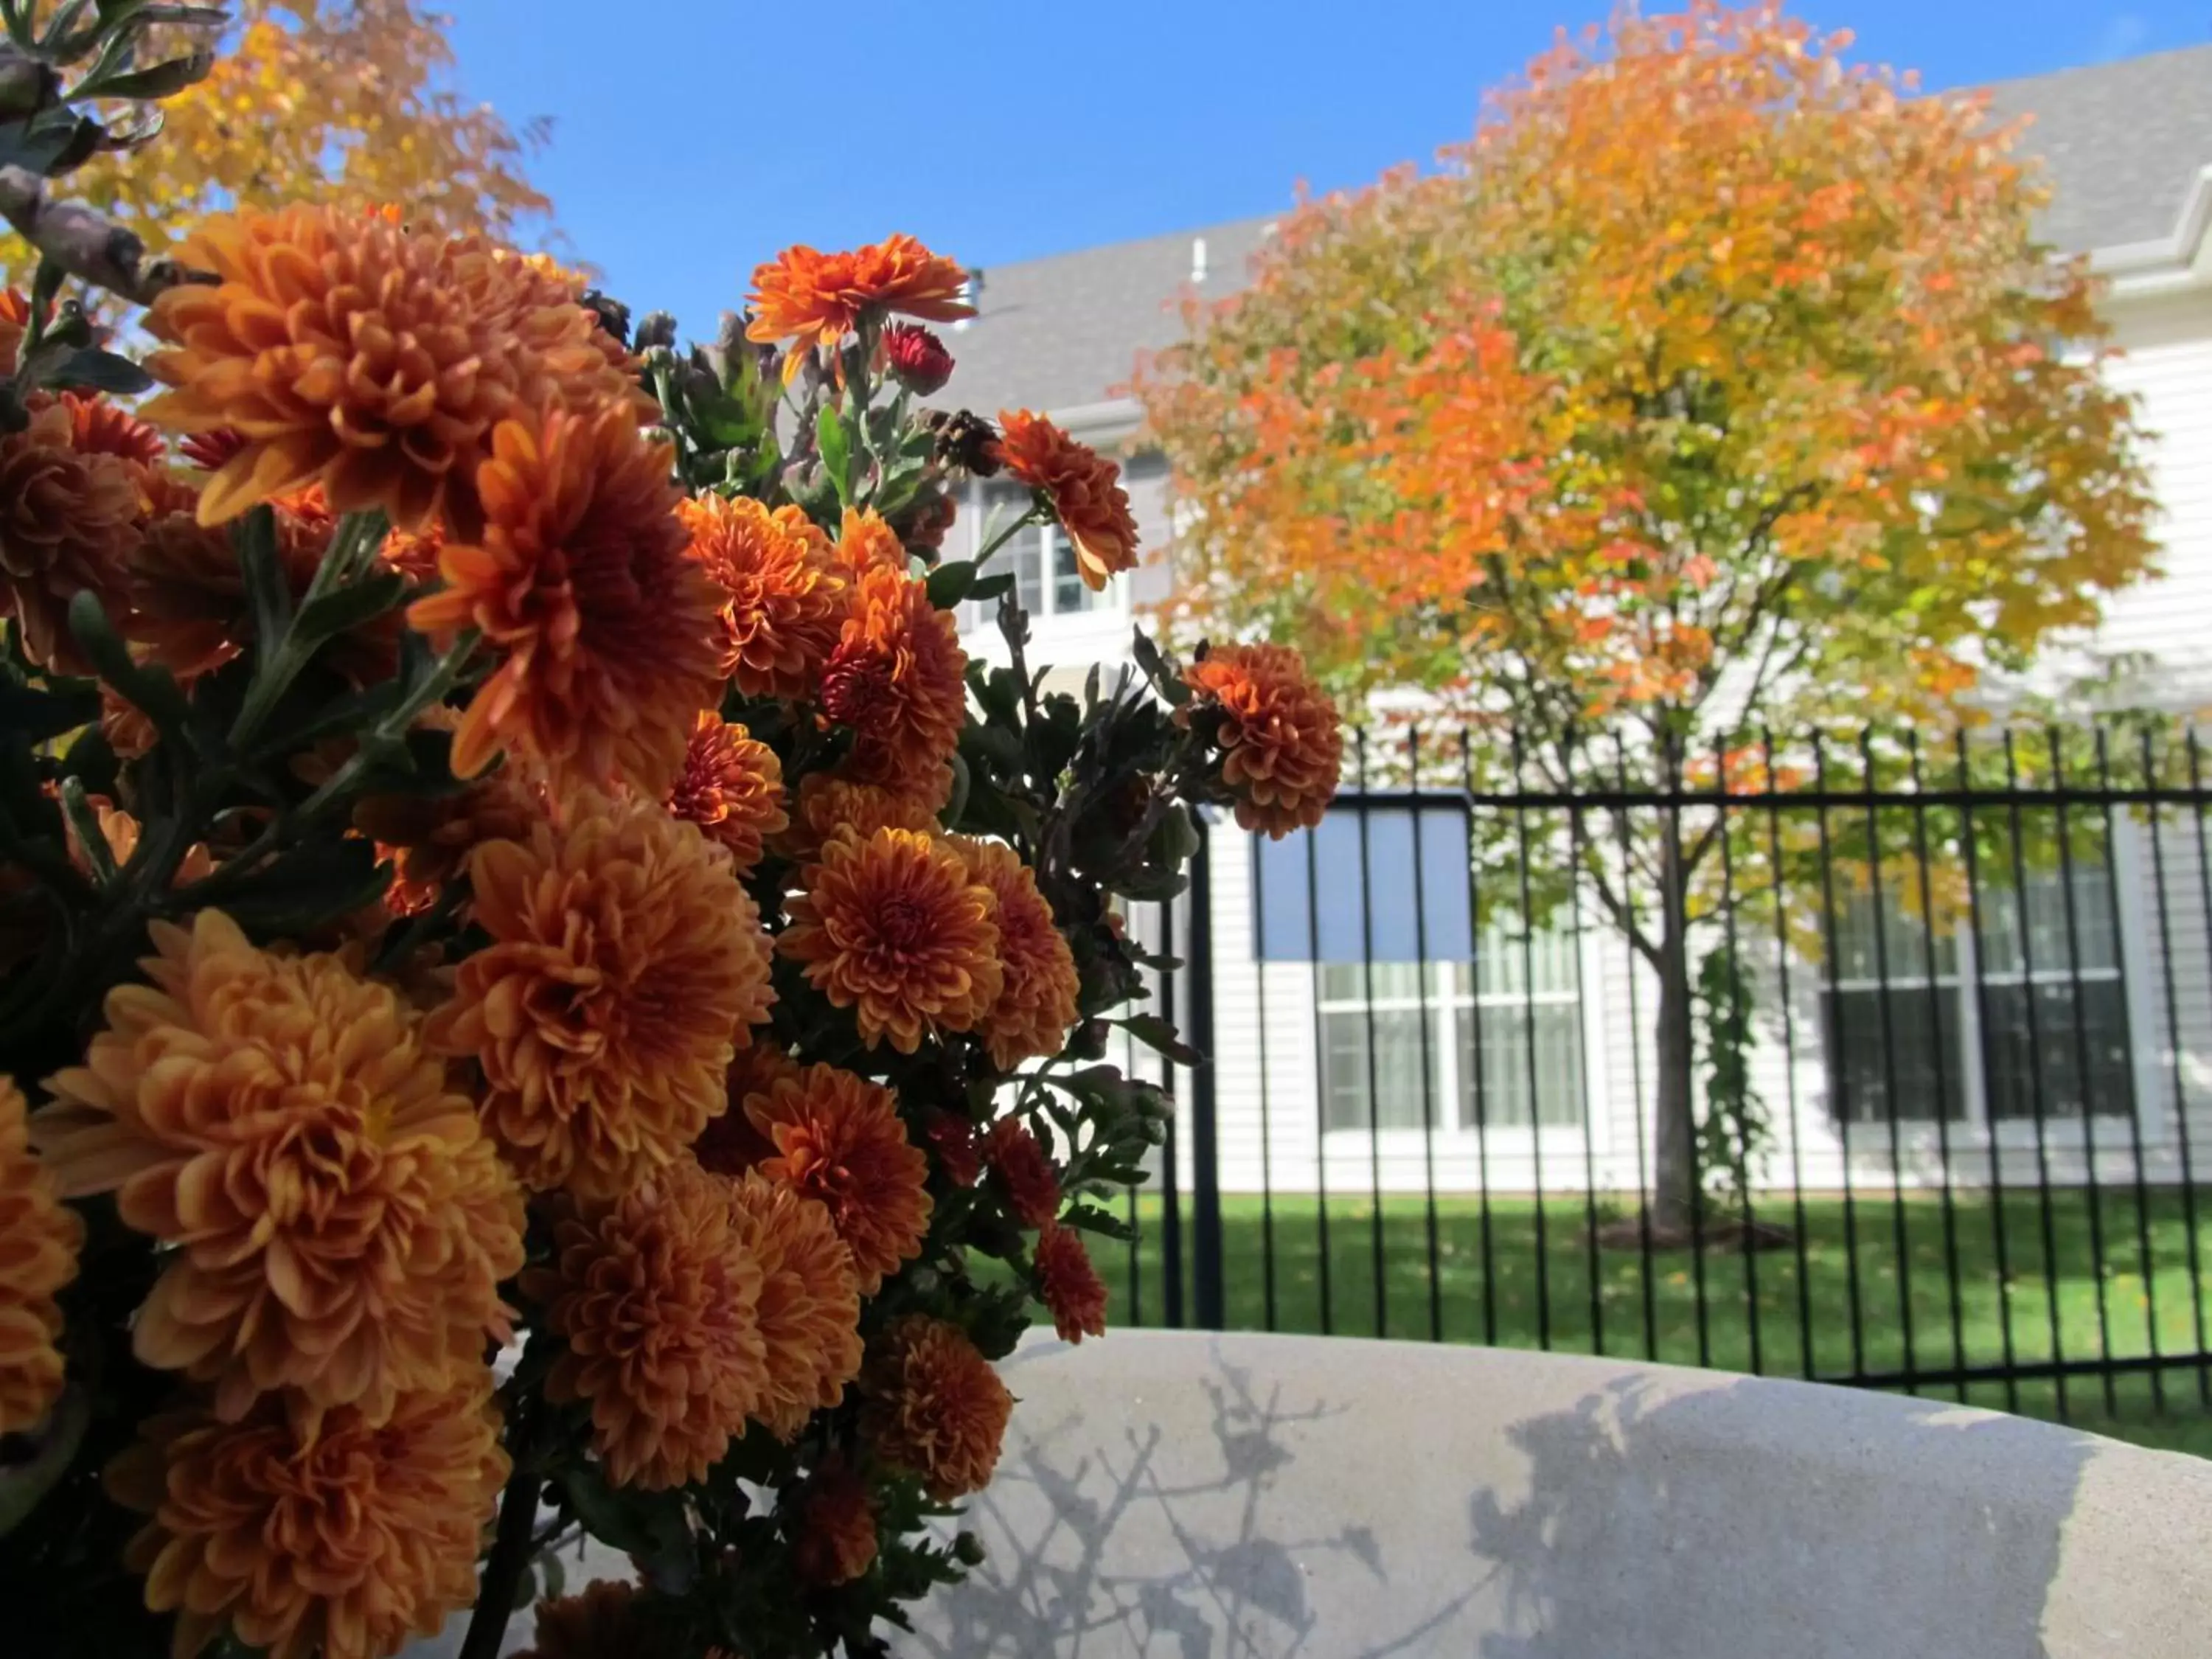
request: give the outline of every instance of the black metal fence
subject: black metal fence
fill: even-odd
[[[2212,798],[2193,732],[2151,725],[2120,730],[1735,740],[1709,752],[1406,731],[1358,740],[1346,789],[1319,830],[1273,843],[1215,823],[1187,899],[1138,919],[1176,965],[1155,988],[1209,1062],[1186,1072],[1129,1052],[1178,1094],[1179,1123],[1131,1220],[1118,1294],[1123,1322],[1386,1335],[1596,1352],[1945,1395],[2067,1419],[2212,1419],[2201,1145],[2212,1132]]]

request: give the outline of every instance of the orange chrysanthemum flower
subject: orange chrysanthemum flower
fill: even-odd
[[[613,1484],[659,1489],[703,1480],[764,1400],[770,1378],[758,1311],[763,1277],[726,1182],[685,1159],[659,1170],[610,1207],[572,1212],[556,1225],[556,1266],[526,1273],[522,1288],[543,1306],[549,1328],[567,1340],[546,1381],[549,1398],[589,1402],[596,1452]]]
[[[29,320],[29,307],[27,298],[18,291],[0,287],[0,377],[12,377],[15,372],[21,339]]]
[[[739,871],[750,871],[763,857],[764,837],[784,830],[791,822],[784,808],[781,765],[773,749],[752,738],[744,725],[726,722],[711,708],[697,714],[678,780],[667,799],[668,809],[677,817],[697,824],[709,838],[729,851]]]
[[[692,1149],[695,1158],[707,1170],[732,1177],[739,1176],[776,1154],[774,1143],[754,1124],[745,1107],[751,1096],[764,1095],[780,1080],[799,1078],[803,1069],[773,1042],[756,1036],[750,1045],[737,1051],[726,1074],[726,1109],[710,1120]]]
[[[984,1137],[984,1153],[995,1181],[1006,1195],[1009,1208],[1026,1226],[1043,1231],[1055,1225],[1061,1200],[1058,1174],[1045,1148],[1024,1123],[1011,1115],[994,1121]]]
[[[1043,417],[1024,411],[1001,411],[997,453],[1011,477],[1045,494],[1077,550],[1079,574],[1090,589],[1101,590],[1113,574],[1133,568],[1137,562],[1138,531],[1127,495],[1120,483],[1120,465],[1100,456]]]
[[[1025,1059],[1056,1054],[1079,1011],[1080,985],[1070,946],[1056,927],[1050,908],[1036,887],[1033,872],[1004,843],[957,837],[953,841],[966,860],[972,878],[992,890],[996,901],[1003,989],[976,1028],[995,1066],[1009,1071]]]
[[[143,1439],[109,1467],[108,1486],[118,1501],[152,1517],[130,1545],[125,1561],[146,1577],[146,1604],[155,1612],[176,1612],[172,1659],[192,1659],[227,1628],[240,1644],[277,1659],[384,1659],[414,1638],[434,1636],[449,1613],[475,1600],[478,1543],[511,1466],[501,1447],[489,1372],[476,1364],[434,1389],[402,1394],[380,1418],[346,1407],[311,1420],[270,1397],[243,1421],[228,1425],[197,1408],[154,1417],[140,1425]]]
[[[64,1323],[55,1297],[76,1275],[84,1233],[80,1218],[59,1201],[56,1180],[28,1150],[26,1099],[12,1079],[0,1075],[0,1436],[20,1432],[39,1422],[61,1392],[65,1364],[56,1345]]]
[[[754,1126],[772,1141],[776,1155],[758,1165],[761,1175],[824,1206],[848,1252],[859,1292],[872,1297],[900,1263],[918,1255],[933,1206],[925,1188],[927,1160],[908,1140],[892,1091],[836,1067],[816,1063],[746,1097],[745,1109]]]
[[[459,878],[473,849],[491,841],[523,841],[546,815],[543,801],[513,775],[501,770],[447,795],[388,795],[364,798],[353,810],[353,826],[377,842],[380,859],[392,865],[392,878],[383,902],[392,915],[403,917],[421,914],[436,902],[447,885]]]
[[[0,436],[0,616],[12,612],[19,624],[24,650],[34,661],[59,672],[86,673],[91,670],[67,627],[67,608],[75,593],[89,590],[106,599],[120,601],[125,559],[136,538],[139,499],[131,465],[110,455],[82,453],[73,446],[70,410],[58,401],[33,412],[24,429]]]
[[[165,443],[157,429],[103,396],[64,391],[61,398],[70,416],[73,446],[80,453],[108,455],[151,468],[164,459]]]
[[[866,783],[827,773],[811,773],[801,780],[797,799],[799,823],[791,841],[800,856],[810,856],[844,830],[867,838],[885,827],[930,834],[939,830],[940,815],[950,800],[954,781],[951,766],[942,765],[897,779],[896,784]]]
[[[866,1481],[842,1458],[834,1455],[810,1476],[793,1497],[792,1564],[801,1583],[823,1589],[851,1582],[867,1572],[878,1552],[877,1506]]]
[[[1240,826],[1278,838],[1318,824],[1338,786],[1343,751],[1340,718],[1333,705],[1308,675],[1302,657],[1290,647],[1261,644],[1216,647],[1185,670],[1184,679],[1196,695],[1195,708],[1218,712],[1216,741],[1223,754],[1221,781],[1237,798],[1236,815]],[[1194,710],[1187,705],[1176,716],[1187,724]]]
[[[795,1437],[815,1410],[836,1406],[861,1364],[862,1346],[858,1330],[859,1299],[852,1259],[826,1206],[784,1183],[755,1171],[733,1182],[732,1191],[742,1234],[763,1274],[757,1317],[765,1348],[766,1388],[755,1415],[781,1439]]]
[[[930,1028],[971,1030],[996,1002],[1003,983],[991,890],[973,881],[957,848],[926,835],[887,828],[866,839],[848,832],[829,843],[805,874],[805,891],[787,902],[790,924],[778,943],[784,954],[803,964],[805,977],[836,1006],[853,1008],[863,1039],[872,1046],[887,1037],[900,1053],[913,1054]]]
[[[869,313],[901,313],[931,321],[952,321],[975,314],[962,296],[966,275],[957,262],[935,255],[912,235],[901,234],[855,251],[826,255],[803,245],[792,246],[755,270],[747,337],[763,344],[795,337],[834,351]],[[793,350],[784,369],[787,383],[805,356],[804,349]]]
[[[179,257],[218,276],[215,285],[179,284],[156,299],[146,326],[172,349],[155,353],[147,367],[173,389],[147,406],[147,418],[184,434],[231,428],[245,441],[210,477],[199,501],[203,523],[222,523],[258,501],[319,481],[337,513],[380,506],[400,528],[415,529],[441,513],[472,520],[474,474],[495,423],[520,410],[624,399],[592,336],[590,313],[524,287],[480,241],[411,233],[383,215],[297,205],[216,218],[185,242]]]
[[[400,1391],[435,1387],[509,1329],[497,1285],[521,1265],[522,1201],[465,1098],[449,1089],[443,1061],[420,1042],[413,1013],[388,987],[365,981],[339,956],[275,954],[256,948],[221,911],[200,910],[191,927],[151,923],[157,953],[143,963],[153,983],[113,989],[84,1063],[50,1079],[56,1103],[36,1115],[34,1134],[67,1194],[114,1191],[124,1223],[174,1249],[133,1326],[134,1350],[143,1362],[213,1384],[217,1414],[237,1419],[259,1395],[289,1389],[311,1407],[354,1406],[380,1416]]]
[[[680,1633],[659,1614],[659,1606],[635,1583],[604,1579],[589,1584],[578,1594],[540,1601],[536,1609],[533,1645],[514,1656],[514,1659],[653,1659],[676,1651]]]
[[[835,562],[854,580],[872,568],[885,568],[904,577],[908,562],[906,550],[890,526],[872,509],[845,510],[839,535],[834,548]]]
[[[621,780],[657,796],[665,792],[683,764],[684,744],[695,712],[718,699],[720,678],[715,636],[718,596],[696,564],[686,558],[668,447],[643,442],[632,414],[619,407],[585,418],[556,410],[526,421],[502,422],[493,434],[493,456],[476,475],[486,525],[481,540],[447,544],[438,556],[446,586],[410,607],[414,627],[442,638],[474,626],[497,655],[500,665],[475,691],[453,745],[452,764],[459,776],[479,773],[501,749],[556,777],[576,776],[598,785]]]
[[[1053,1317],[1056,1334],[1062,1340],[1079,1344],[1084,1335],[1103,1336],[1109,1291],[1092,1264],[1080,1237],[1073,1230],[1056,1225],[1048,1227],[1040,1235],[1035,1251],[1037,1294]]]
[[[909,1316],[890,1327],[863,1370],[860,1387],[866,1397],[861,1429],[884,1462],[918,1476],[932,1498],[943,1503],[982,1490],[994,1470],[1013,1400],[988,1361],[956,1325],[922,1316]]]
[[[885,784],[935,772],[956,750],[966,712],[965,655],[958,645],[955,619],[930,603],[926,583],[879,566],[860,574],[854,584],[851,608],[836,647],[823,669],[817,700],[824,715],[853,729],[856,738],[848,769],[857,779]]]
[[[529,1187],[568,1186],[585,1196],[611,1197],[679,1156],[726,1102],[723,1079],[736,1045],[771,1006],[769,947],[756,906],[721,852],[655,803],[613,799],[581,790],[563,801],[564,824],[538,823],[528,840],[484,842],[470,857],[473,919],[492,941],[461,963],[452,1000],[431,1017],[428,1034],[446,1053],[477,1060],[485,1077],[483,1118]]]
[[[685,501],[678,514],[690,538],[689,550],[718,588],[722,672],[746,696],[811,697],[822,665],[837,644],[845,608],[845,580],[833,563],[826,539],[796,507],[770,510],[750,497],[726,498],[709,494]]]

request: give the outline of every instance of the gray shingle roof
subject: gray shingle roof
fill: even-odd
[[[1001,266],[986,270],[978,319],[947,339],[960,365],[951,391],[963,404],[988,413],[1007,406],[1058,411],[1103,402],[1129,379],[1139,353],[1172,344],[1183,332],[1176,301],[1190,283],[1194,237],[1205,238],[1208,276],[1198,291],[1218,299],[1244,285],[1249,259],[1273,221],[1257,217]],[[2034,116],[2021,147],[2046,160],[2054,191],[2040,234],[2063,251],[2085,252],[2172,236],[2193,179],[2212,159],[2212,46],[2201,46],[2000,83],[1990,88],[1996,117]]]

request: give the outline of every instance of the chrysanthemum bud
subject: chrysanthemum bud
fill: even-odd
[[[0,118],[18,119],[30,116],[52,105],[60,93],[60,76],[51,66],[10,50],[0,49]]]
[[[966,410],[949,412],[932,410],[925,412],[922,423],[933,435],[936,458],[945,466],[982,478],[994,477],[1000,469],[997,430],[989,421]]]
[[[937,336],[926,327],[896,323],[886,329],[883,337],[883,349],[891,374],[909,391],[919,396],[930,396],[944,387],[951,376],[955,362]]]
[[[647,313],[638,322],[634,348],[641,353],[653,347],[674,347],[678,335],[678,323],[673,315],[666,311],[656,310]]]

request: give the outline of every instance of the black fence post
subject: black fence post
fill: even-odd
[[[1205,812],[1194,814],[1199,843],[1190,870],[1187,1037],[1200,1056],[1191,1074],[1192,1120],[1193,1249],[1196,1326],[1217,1331],[1225,1328],[1223,1230],[1219,1182],[1210,854],[1210,836]]]

